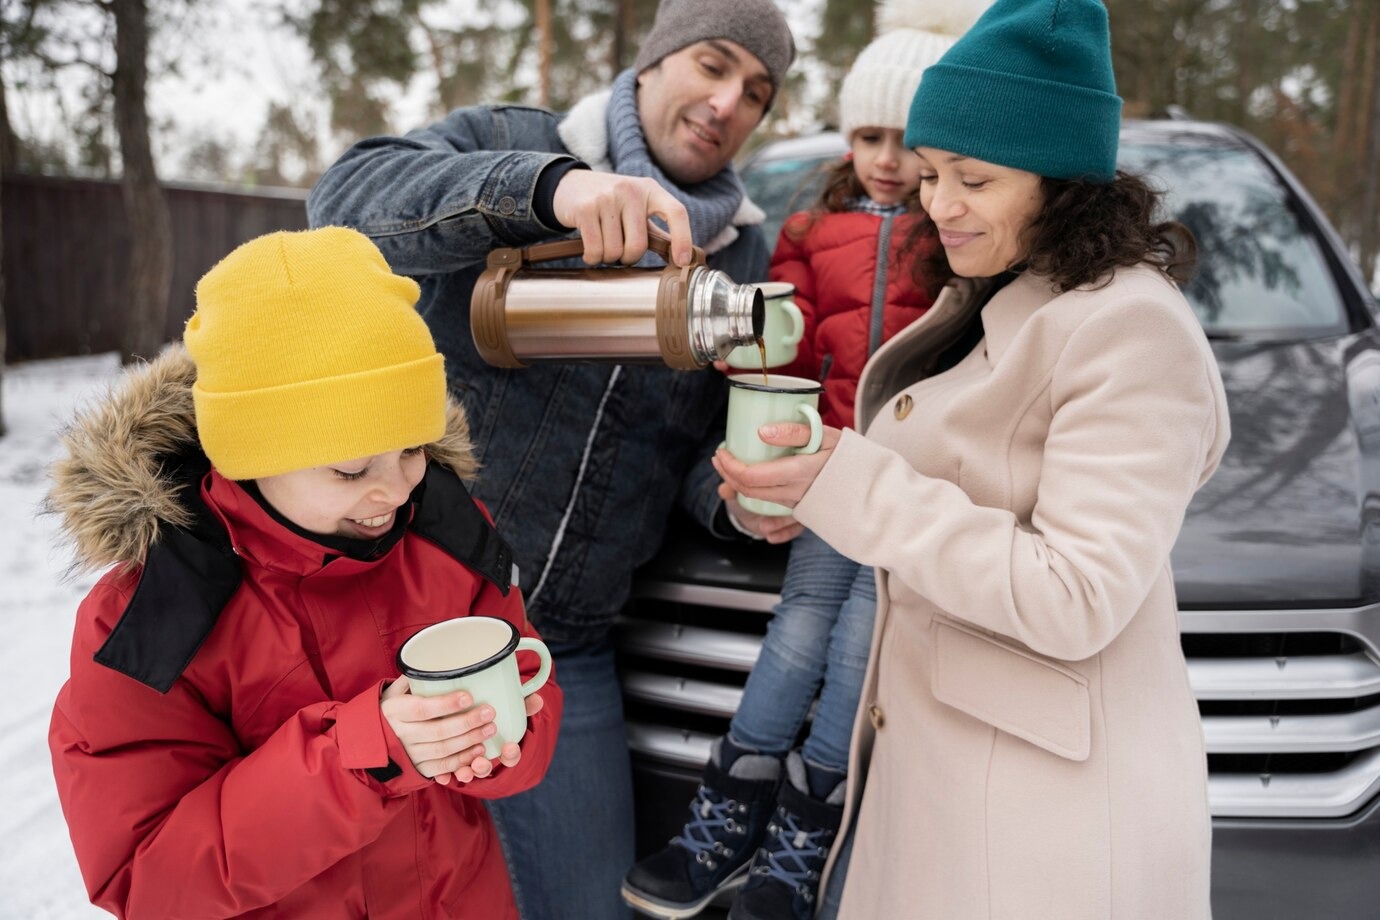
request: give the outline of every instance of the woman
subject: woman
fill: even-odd
[[[853,741],[846,823],[854,826],[854,849],[840,917],[1190,920],[1209,917],[1210,831],[1203,738],[1179,643],[1169,553],[1191,497],[1214,470],[1228,441],[1227,411],[1218,371],[1201,329],[1174,282],[1192,260],[1192,239],[1180,225],[1152,222],[1156,196],[1139,180],[1114,169],[1120,112],[1111,69],[1106,10],[1094,0],[1000,0],[924,77],[912,105],[905,141],[922,157],[921,196],[955,272],[987,288],[986,303],[951,288],[927,314],[874,355],[861,381],[856,432],[829,430],[819,452],[747,467],[722,451],[715,460],[731,491],[794,506],[796,518],[848,557],[878,568],[879,613]],[[781,423],[760,430],[770,444],[805,444],[802,426]]]

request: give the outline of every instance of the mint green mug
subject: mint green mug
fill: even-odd
[[[498,758],[504,743],[518,743],[525,734],[527,723],[524,699],[547,683],[551,670],[551,655],[544,643],[537,639],[520,637],[516,626],[504,619],[477,615],[446,620],[421,629],[403,644],[396,656],[398,670],[408,678],[413,695],[433,697],[461,690],[469,692],[475,707],[487,703],[494,708],[497,732],[483,743],[485,756],[492,760]],[[538,673],[525,682],[521,682],[516,657],[518,650],[533,650],[541,659]]]
[[[818,401],[824,387],[818,381],[776,374],[742,374],[728,377],[730,386],[724,447],[738,459],[747,464],[759,463],[793,454],[806,454],[818,451],[822,438],[822,422],[818,412]],[[798,448],[770,445],[761,440],[757,430],[768,423],[808,422],[811,430],[809,444]],[[783,505],[738,494],[738,502],[747,511],[766,516],[789,516],[793,511]]]
[[[754,285],[762,292],[765,307],[762,337],[766,368],[786,366],[796,359],[798,346],[805,332],[803,315],[791,298],[795,292],[794,285],[783,282],[768,282]],[[725,360],[730,367],[751,370],[763,369],[763,354],[755,344],[738,346],[731,351]]]

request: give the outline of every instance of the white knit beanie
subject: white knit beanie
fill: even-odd
[[[921,81],[922,71],[936,62],[991,4],[991,0],[883,0],[878,16],[879,36],[860,53],[842,84],[839,101],[840,131],[847,141],[859,127],[906,128],[912,98]]]

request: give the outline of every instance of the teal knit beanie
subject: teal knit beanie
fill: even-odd
[[[904,141],[908,148],[933,148],[1053,178],[1111,182],[1115,174],[1122,100],[1115,93],[1107,10],[1099,0],[998,0],[936,64],[926,69],[911,104]]]

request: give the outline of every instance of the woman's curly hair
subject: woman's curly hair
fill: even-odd
[[[1019,267],[1050,278],[1060,292],[1096,282],[1117,268],[1148,262],[1174,281],[1185,284],[1191,277],[1197,260],[1197,244],[1190,230],[1180,222],[1154,220],[1162,195],[1140,177],[1119,170],[1111,183],[1041,177],[1044,205],[1027,231],[1028,253]]]

